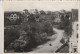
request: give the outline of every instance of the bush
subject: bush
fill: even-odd
[[[62,38],[60,41],[63,45],[65,42],[66,41]]]
[[[5,18],[4,19],[4,26],[6,26],[11,25],[11,21],[9,19]]]
[[[19,38],[19,36],[20,36],[18,31],[14,29],[8,29],[10,30],[6,29],[4,31],[4,49],[8,49],[6,48],[8,47],[10,43]]]
[[[67,25],[65,29],[64,29],[66,34],[69,36],[72,34],[72,26],[70,24],[68,27]]]
[[[51,24],[52,23],[46,22],[41,23],[44,25],[43,28],[44,34],[46,32],[48,36],[54,35],[53,34],[54,32],[52,27]]]
[[[64,30],[68,37],[69,36],[72,34],[72,27],[71,23],[72,23],[69,19],[70,16],[68,15],[67,14],[64,18],[63,14],[61,18],[62,21],[60,25],[59,26],[60,29],[64,29]]]
[[[21,26],[16,27],[17,31],[19,28],[19,30],[23,30],[27,33],[26,34],[25,36],[21,35],[24,37],[20,39],[20,41],[15,42],[17,41],[14,41],[16,38],[15,39],[13,38],[14,39],[13,42],[14,40],[13,44],[15,44],[11,46],[12,50],[14,47],[14,51],[17,52],[26,51],[30,51],[30,50],[38,45],[45,43],[50,39],[47,39],[47,36],[51,36],[54,32],[53,33],[53,29],[51,25],[48,21],[42,22],[36,22],[34,18],[34,15],[31,15],[31,18],[29,15],[29,19],[28,22],[24,23],[25,24],[21,24]],[[6,35],[9,36],[13,33],[16,34],[13,32],[9,35],[10,34],[5,34],[6,37]],[[21,45],[24,45],[22,48]],[[25,39],[23,38],[27,38],[27,40]],[[10,44],[12,42],[11,40]],[[17,39],[18,40],[19,40],[19,38]],[[24,43],[25,42],[27,43]],[[21,44],[20,45],[20,43],[21,43]]]
[[[48,35],[52,35],[53,34],[53,29],[52,26],[50,25],[50,23],[47,23],[47,22],[36,22],[36,21],[30,21],[30,22],[28,22],[25,24],[24,28],[22,29],[25,30],[27,34],[26,36],[30,37],[30,41],[29,44],[26,45],[25,47],[27,47],[25,50],[31,49],[31,48],[36,47],[37,45],[41,44],[47,41],[47,37]],[[36,25],[36,26],[35,26]],[[35,44],[36,43],[36,44]],[[28,47],[27,46],[28,46]]]

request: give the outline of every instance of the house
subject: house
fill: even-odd
[[[20,19],[21,15],[21,13],[20,12],[16,12],[12,11],[14,12],[4,12],[4,18],[6,18],[10,20],[15,20]]]
[[[22,14],[19,12],[13,11],[9,12],[11,11],[5,11],[4,14],[4,20],[7,21],[6,19],[8,19],[8,22],[9,20],[11,24],[21,23]]]
[[[9,19],[12,21],[12,20],[16,21],[15,20],[19,19],[19,16],[15,13],[13,13],[11,14]]]

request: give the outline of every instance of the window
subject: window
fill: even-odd
[[[17,18],[17,15],[16,14],[12,15]]]
[[[11,14],[10,16],[10,20],[16,20],[17,18],[17,14]]]
[[[13,13],[12,15],[11,13],[10,18],[13,17]]]
[[[77,37],[78,39],[78,35],[77,33]]]
[[[78,23],[77,25],[77,31],[78,29]]]

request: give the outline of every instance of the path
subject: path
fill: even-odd
[[[53,30],[57,33],[51,37],[54,38],[52,37],[57,37],[55,40],[51,39],[52,40],[48,42],[40,46],[39,45],[36,49],[32,49],[34,50],[28,53],[48,53],[55,52],[55,50],[56,50],[63,44],[59,41],[61,40],[63,36],[63,32],[65,31],[61,30],[58,30],[60,29],[53,28]],[[52,46],[48,45],[51,43]]]

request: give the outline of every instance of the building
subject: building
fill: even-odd
[[[4,19],[6,23],[7,19],[6,21],[7,18],[9,22],[10,21],[11,24],[15,24],[21,22],[21,20],[22,14],[19,12],[12,11],[12,12],[7,11],[7,13],[5,10],[4,15]]]
[[[72,31],[73,29],[71,37],[69,39],[69,52],[72,53],[78,53],[78,9],[72,9]]]
[[[10,20],[11,22],[11,20],[15,20],[20,19],[21,15],[21,13],[19,12],[4,12],[4,18],[6,18]]]

